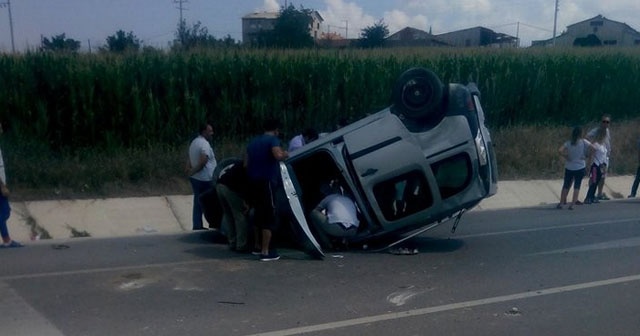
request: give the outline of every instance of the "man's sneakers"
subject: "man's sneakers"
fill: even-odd
[[[269,254],[261,254],[260,256],[260,260],[263,261],[272,261],[279,260],[281,256],[274,251],[270,251]]]
[[[599,200],[610,200],[610,198],[604,193],[603,193],[596,198]]]
[[[16,248],[23,247],[24,245],[16,241],[13,240],[9,243],[0,244],[0,248]]]

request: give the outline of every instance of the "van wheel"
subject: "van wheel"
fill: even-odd
[[[242,162],[242,158],[233,157],[229,157],[231,158],[226,158],[220,161],[216,166],[213,173],[213,184],[217,183],[217,181],[225,171],[233,166],[234,164]]]
[[[411,119],[426,119],[436,115],[441,109],[441,105],[443,98],[443,92],[444,88],[442,83],[436,74],[429,70],[422,68],[411,68],[403,73],[398,79],[394,85],[392,94],[393,110],[397,113]]]

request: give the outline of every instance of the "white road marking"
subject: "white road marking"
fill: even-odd
[[[164,268],[174,266],[182,266],[200,264],[207,264],[215,262],[211,260],[197,260],[195,261],[191,261],[175,262],[155,264],[138,265],[114,267],[102,268],[87,269],[67,271],[38,273],[18,275],[0,276],[0,281],[41,278],[71,275],[88,274],[118,271],[139,270],[153,268]]]
[[[4,282],[0,282],[0,306],[3,307],[0,317],[0,329],[3,335],[27,335],[50,336],[64,336],[64,334],[60,331],[48,320],[27,303],[17,292]]]
[[[580,246],[549,251],[536,253],[529,255],[544,255],[564,253],[571,252],[581,252],[597,250],[611,249],[616,248],[635,247],[640,246],[640,237],[630,238],[610,241],[599,243]]]
[[[528,229],[509,230],[505,231],[491,232],[475,234],[453,236],[457,239],[469,238],[482,237],[503,235],[524,233],[545,231],[566,229],[569,228],[583,227],[599,225],[606,225],[627,223],[640,222],[640,220],[636,218],[628,218],[630,219],[610,220],[580,223],[578,224],[563,225],[548,227],[539,227]]]
[[[284,336],[302,334],[356,326],[360,325],[419,316],[446,311],[461,309],[530,298],[557,294],[623,283],[631,282],[640,280],[640,274],[628,276],[565,286],[545,289],[532,292],[525,292],[457,303],[411,310],[352,319],[308,326],[274,331],[270,332],[254,334],[249,336]]]

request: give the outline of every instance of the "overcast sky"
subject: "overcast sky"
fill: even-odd
[[[522,46],[527,46],[534,40],[551,38],[553,33],[555,0],[307,0],[291,1],[295,6],[316,10],[324,17],[323,31],[332,31],[351,38],[358,37],[362,29],[382,19],[392,33],[409,26],[437,34],[479,26],[486,27],[498,32],[520,37]],[[80,41],[83,50],[103,46],[107,37],[119,30],[133,33],[146,45],[163,48],[173,39],[180,14],[178,0],[0,0],[0,39],[0,52],[11,52],[11,34],[7,2],[10,1],[13,24],[15,49],[19,51],[39,46],[41,36],[49,38],[64,33],[67,37]],[[241,40],[241,17],[252,12],[269,10],[276,11],[285,4],[285,0],[183,0],[183,16],[189,26],[199,21],[218,39],[229,35],[237,40]],[[559,0],[557,34],[561,33],[566,26],[601,14],[612,20],[624,22],[640,32],[640,0]]]

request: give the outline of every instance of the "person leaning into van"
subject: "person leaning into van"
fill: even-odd
[[[216,190],[219,202],[223,213],[222,220],[225,226],[230,250],[242,253],[251,252],[251,248],[248,244],[248,217],[249,207],[246,201],[246,198],[249,192],[248,178],[243,162],[238,162],[233,164],[230,168],[226,169],[218,179],[216,185]]]
[[[342,194],[342,190],[337,180],[333,180],[321,186],[321,191],[324,197],[316,207],[311,211],[310,216],[317,230],[318,237],[322,245],[330,249],[335,247],[332,240],[336,238],[346,238],[356,236],[359,225],[359,221],[357,215],[357,208],[355,202],[350,198]]]
[[[572,184],[573,184],[573,191],[572,202],[567,209],[572,210],[574,205],[581,204],[578,200],[581,184],[585,174],[586,163],[586,159],[596,148],[588,141],[582,138],[582,128],[577,126],[573,128],[570,140],[565,142],[559,149],[559,153],[565,160],[564,180],[561,192],[560,203],[556,206],[559,210],[567,203],[567,197]]]

